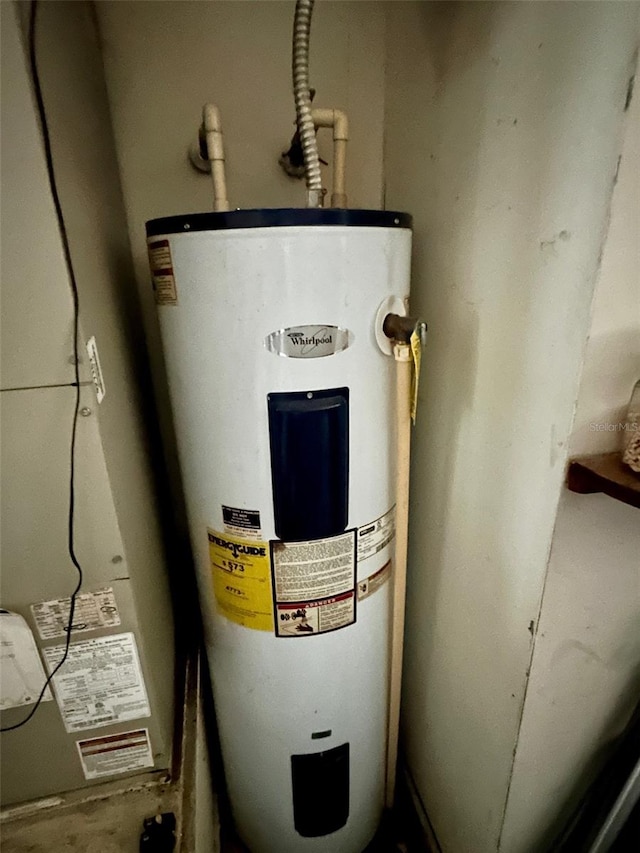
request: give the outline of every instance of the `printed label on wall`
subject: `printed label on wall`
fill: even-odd
[[[148,244],[149,261],[156,304],[161,305],[176,305],[178,300],[169,240],[154,240]]]
[[[209,550],[213,579],[214,594],[220,613],[231,621],[252,629],[273,631],[273,607],[271,593],[271,578],[269,548],[268,543],[234,536],[208,529]]]
[[[85,779],[90,780],[153,767],[154,764],[148,730],[143,728],[135,730],[76,742]]]
[[[222,505],[223,524],[226,532],[246,538],[257,539],[261,539],[261,530],[260,513],[256,510],[250,510]]]
[[[380,569],[364,580],[358,582],[358,601],[362,601],[372,595],[386,583],[390,579],[392,563],[390,559]]]
[[[271,352],[280,356],[294,358],[316,358],[328,356],[344,350],[351,344],[351,336],[349,330],[331,325],[302,325],[278,330],[271,333],[265,340],[265,346]]]
[[[101,404],[105,396],[106,392],[105,384],[100,362],[96,339],[93,335],[88,341],[86,345],[92,377],[96,393],[97,404]]]
[[[149,716],[150,710],[133,632],[71,642],[66,663],[53,678],[54,691],[67,732],[71,732],[100,727]],[[49,672],[53,670],[62,657],[65,646],[61,644],[43,649]]]
[[[358,548],[358,563],[376,554],[389,544],[395,538],[395,505],[387,513],[375,520],[358,528],[357,536]]]
[[[92,592],[81,593],[76,598],[74,616],[73,633],[81,633],[120,625],[121,621],[112,588],[105,588]],[[37,603],[30,606],[40,638],[46,640],[65,636],[67,632],[70,604],[70,597]]]
[[[276,636],[307,636],[336,630],[356,622],[355,570],[355,530],[337,536],[304,542],[282,542],[277,540],[271,541],[271,549],[273,568],[273,593],[276,610]]]

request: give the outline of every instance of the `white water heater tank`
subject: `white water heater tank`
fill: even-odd
[[[388,312],[405,314],[409,291],[411,223],[408,215],[381,211],[290,209],[197,214],[154,220],[147,224],[148,243],[194,553],[226,780],[237,831],[252,853],[361,853],[374,836],[383,812],[387,723],[391,568],[394,532],[395,366],[381,324]]]

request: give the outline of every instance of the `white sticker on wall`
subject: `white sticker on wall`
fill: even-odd
[[[53,679],[54,691],[67,732],[72,732],[105,726],[150,716],[150,710],[133,632],[71,642],[66,662]],[[43,649],[50,673],[63,656],[64,644]]]
[[[120,626],[121,621],[116,602],[113,588],[105,588],[92,592],[81,593],[76,598],[73,629],[73,634]],[[69,616],[70,598],[62,598],[38,603],[30,606],[36,626],[41,639],[47,640],[66,636]]]
[[[103,375],[99,358],[96,339],[93,335],[87,342],[86,347],[89,358],[91,372],[95,388],[97,401],[100,405],[105,397],[106,392]]]
[[[46,680],[46,676],[31,629],[23,617],[19,614],[0,609],[0,709],[6,709],[35,703]],[[48,688],[43,695],[43,701],[50,701],[54,698]]]
[[[375,520],[358,528],[357,535],[357,544],[358,562],[361,562],[376,554],[389,544],[395,538],[395,505],[387,513]]]
[[[91,780],[153,767],[154,764],[148,730],[144,728],[106,736],[82,740],[76,742],[85,779]]]

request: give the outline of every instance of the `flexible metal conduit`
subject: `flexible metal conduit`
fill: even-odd
[[[307,207],[322,207],[323,198],[320,165],[309,91],[309,47],[310,31],[314,0],[297,0],[294,19],[292,64],[294,97],[295,101],[297,124],[304,158],[306,182],[308,192]]]

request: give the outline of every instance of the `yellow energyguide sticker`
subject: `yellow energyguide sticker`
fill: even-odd
[[[219,612],[229,620],[255,630],[274,631],[269,544],[265,542],[241,538],[207,528],[214,592]]]

